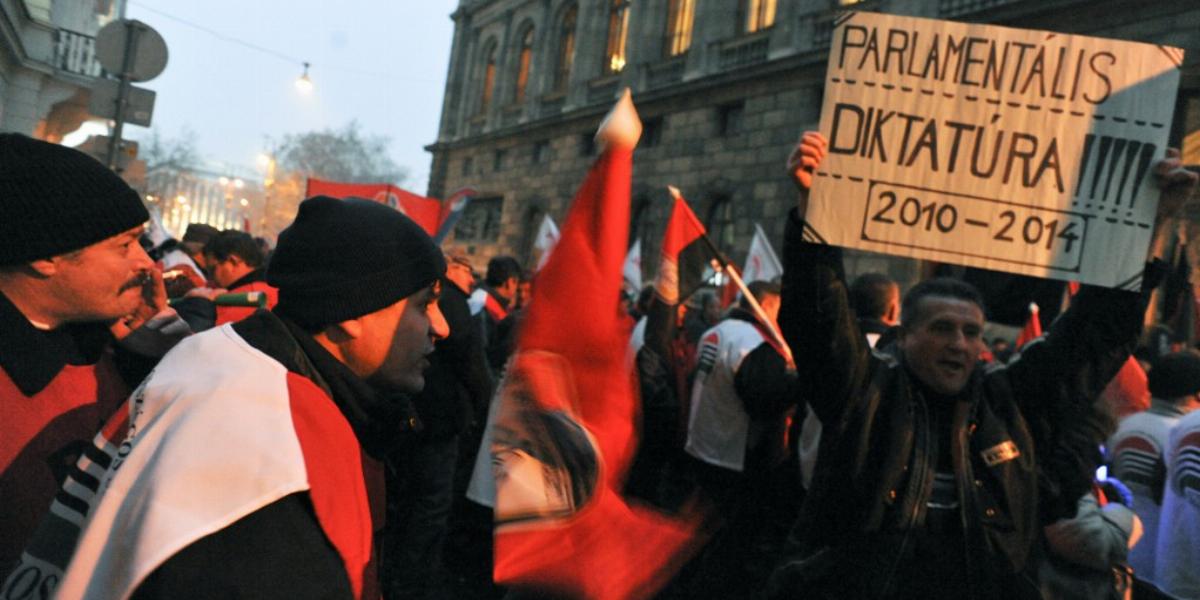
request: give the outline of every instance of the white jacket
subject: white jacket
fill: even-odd
[[[702,336],[697,351],[697,371],[692,391],[685,451],[694,457],[707,463],[739,472],[743,471],[751,420],[735,390],[734,378],[745,357],[765,341],[762,333],[750,322],[727,318],[705,332]]]
[[[1129,562],[1138,577],[1148,581],[1154,581],[1155,549],[1161,507],[1153,489],[1155,481],[1164,469],[1163,452],[1168,442],[1169,432],[1183,414],[1173,405],[1156,399],[1149,410],[1130,415],[1121,421],[1117,430],[1107,442],[1108,461],[1111,466],[1111,475],[1126,484],[1134,496],[1133,508],[1145,527],[1145,535],[1129,554]]]
[[[1165,591],[1183,599],[1200,599],[1200,411],[1194,411],[1178,421],[1171,433],[1166,452],[1167,483],[1159,526],[1155,567],[1156,583]]]

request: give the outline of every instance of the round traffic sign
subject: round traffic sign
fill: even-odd
[[[127,19],[110,22],[97,33],[95,44],[95,51],[97,59],[108,72],[118,76],[126,74],[131,81],[140,82],[147,81],[156,77],[164,71],[168,58],[167,47],[161,35],[150,26],[137,20]],[[132,35],[132,43],[128,49],[131,55],[127,63],[125,54]]]

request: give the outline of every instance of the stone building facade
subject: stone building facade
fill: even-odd
[[[1192,0],[1145,2],[1096,0],[462,0],[452,17],[456,24],[438,140],[427,148],[433,155],[428,195],[440,198],[468,184],[481,192],[456,229],[452,243],[465,249],[480,267],[495,254],[512,254],[528,262],[536,229],[546,213],[560,223],[594,155],[591,137],[621,88],[630,87],[646,130],[634,158],[632,236],[641,239],[646,276],[651,277],[670,204],[666,185],[679,187],[716,242],[736,262],[743,261],[757,222],[778,247],[794,192],[782,166],[799,133],[817,126],[833,18],[849,9],[1034,28],[1173,45],[1187,50],[1172,141],[1200,164],[1200,4]],[[917,278],[917,262],[855,252],[848,271],[885,270],[904,282]]]

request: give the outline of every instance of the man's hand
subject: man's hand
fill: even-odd
[[[1155,178],[1162,192],[1158,207],[1158,219],[1174,218],[1193,196],[1200,177],[1197,173],[1187,170],[1183,166],[1179,150],[1175,148],[1169,148],[1165,158],[1157,163],[1154,168]]]
[[[801,139],[789,157],[787,166],[789,174],[799,189],[798,202],[799,213],[804,214],[807,208],[808,194],[813,182],[814,173],[827,152],[827,139],[818,131],[807,131],[802,135]]]
[[[142,287],[142,302],[134,312],[127,316],[119,319],[110,326],[110,330],[117,340],[122,340],[168,306],[167,297],[162,272],[156,268],[152,268],[147,271]]]

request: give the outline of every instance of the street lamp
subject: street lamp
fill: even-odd
[[[306,95],[312,91],[313,87],[313,83],[309,76],[308,71],[310,63],[304,61],[303,66],[303,73],[295,82],[296,89],[302,94]]]

